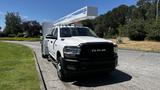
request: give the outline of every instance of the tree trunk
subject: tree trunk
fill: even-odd
[[[158,20],[159,12],[159,0],[157,0],[157,7],[156,18],[156,22]]]

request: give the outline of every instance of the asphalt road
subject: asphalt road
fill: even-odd
[[[44,79],[47,89],[48,90],[160,90],[160,53],[144,52],[140,51],[120,50],[119,51],[119,64],[116,71],[114,72],[110,75],[94,75],[96,76],[91,75],[83,77],[74,81],[68,82],[63,82],[58,79],[56,72],[56,70],[52,63],[47,61],[47,60],[42,58],[41,56],[41,52],[40,43],[38,42],[26,42],[24,41],[22,42],[17,41],[13,43],[19,43],[28,46],[34,50],[38,59],[40,66]]]

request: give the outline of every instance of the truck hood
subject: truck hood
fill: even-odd
[[[77,46],[82,43],[96,42],[107,42],[112,43],[112,41],[101,38],[94,37],[84,36],[74,36],[76,37],[63,38],[64,39],[63,44],[73,46]]]

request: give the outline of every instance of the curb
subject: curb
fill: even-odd
[[[38,70],[38,74],[40,78],[41,84],[40,86],[41,90],[47,90],[47,87],[43,76],[42,71],[39,64],[35,51],[33,51],[35,61],[37,72]]]

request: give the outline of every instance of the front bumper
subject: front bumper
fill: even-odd
[[[70,74],[78,74],[94,72],[103,71],[111,71],[115,69],[117,65],[118,61],[118,57],[117,55],[111,58],[100,58],[94,59],[96,58],[92,59],[88,59],[84,58],[82,60],[82,58],[77,60],[69,59],[67,59],[63,58],[62,62],[65,73]]]

